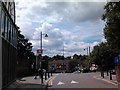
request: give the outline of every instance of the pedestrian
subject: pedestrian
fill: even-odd
[[[31,68],[32,75],[36,74],[35,73],[35,65],[36,64],[32,63]]]

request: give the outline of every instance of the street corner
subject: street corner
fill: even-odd
[[[103,78],[99,75],[96,75],[92,77],[98,80],[101,80],[110,84],[117,86],[118,85],[116,80],[109,80],[109,78]]]

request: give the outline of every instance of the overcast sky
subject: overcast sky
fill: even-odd
[[[40,33],[41,31],[46,34],[48,34],[48,38],[45,38],[43,35],[43,43],[44,55],[50,55],[48,56],[57,55],[55,54],[63,55],[63,47],[65,56],[68,56],[76,54],[86,54],[86,50],[85,52],[84,49],[90,46],[91,48],[101,42],[104,41],[103,30],[104,26],[104,22],[101,19],[102,15],[104,12],[104,8],[105,2],[95,2],[95,0],[91,0],[91,2],[44,2],[44,0],[16,0],[16,22],[18,26],[19,26],[22,33],[23,34],[24,34],[26,38],[28,38],[33,45],[33,50],[35,53],[38,48],[39,50],[40,44]]]

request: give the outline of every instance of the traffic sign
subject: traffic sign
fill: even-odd
[[[42,54],[43,52],[43,50],[42,49],[38,49],[37,52],[37,54]]]
[[[119,53],[118,58],[120,61],[120,55]]]
[[[114,59],[114,63],[117,64],[118,62],[118,57],[115,57]]]

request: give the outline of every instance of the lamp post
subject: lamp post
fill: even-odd
[[[40,59],[41,65],[41,83],[43,83],[43,74],[42,61],[42,52],[43,54],[42,45],[42,35],[45,35],[43,36],[48,37],[48,35],[47,34],[43,34],[41,31],[40,36],[40,45],[41,55]]]
[[[84,48],[84,51],[87,50],[86,52],[88,57],[89,54],[90,56],[90,46],[86,48]]]

